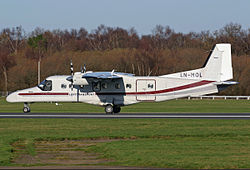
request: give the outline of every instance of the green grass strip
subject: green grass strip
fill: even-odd
[[[197,113],[197,112],[212,113],[245,113],[250,112],[250,100],[209,100],[211,99],[205,100],[194,100],[180,99],[178,100],[172,100],[163,102],[141,103],[129,106],[122,107],[122,113],[147,113],[152,112],[154,113],[159,112],[186,113],[192,112]],[[59,103],[59,105],[55,105],[54,103],[35,103],[31,105],[31,112],[36,113],[42,112],[51,113],[58,113],[62,112],[67,113],[104,113],[104,108],[102,107],[87,104],[83,103]],[[0,113],[18,113],[22,112],[23,107],[23,103],[7,103],[5,98],[0,98]]]
[[[99,152],[101,156],[115,161],[109,163],[109,165],[120,165],[146,167],[183,168],[225,168],[229,169],[234,168],[249,168],[250,152],[250,120],[196,119],[0,119],[0,166],[14,166],[11,162],[14,156],[12,143],[16,141],[28,141],[26,147],[28,153],[35,154],[33,143],[36,140],[53,140],[76,139],[82,139],[86,138],[90,139],[99,138],[118,138],[122,140],[102,143],[89,147],[89,152]]]

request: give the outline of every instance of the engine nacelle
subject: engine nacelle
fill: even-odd
[[[82,77],[84,73],[79,72],[75,72],[73,78],[73,84],[76,85],[89,85],[88,81],[84,78],[82,78]]]

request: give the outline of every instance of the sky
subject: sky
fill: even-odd
[[[0,30],[4,28],[10,27],[22,26],[26,32],[31,32],[37,27],[51,30],[56,29],[78,29],[82,26],[90,32],[102,24],[112,27],[120,27],[125,29],[129,29],[134,27],[139,35],[151,34],[156,25],[169,26],[177,32],[187,33],[192,31],[197,32],[209,30],[212,32],[219,29],[232,22],[233,23],[241,24],[243,29],[247,29],[250,28],[250,0],[39,0],[0,0]]]

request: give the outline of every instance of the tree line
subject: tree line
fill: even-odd
[[[37,83],[37,69],[40,64],[41,70],[41,80],[50,75],[61,74],[70,74],[70,60],[73,60],[75,71],[80,70],[81,65],[86,64],[88,70],[97,71],[105,71],[114,69],[117,71],[133,73],[137,75],[159,75],[198,68],[202,66],[205,60],[214,44],[219,43],[232,43],[232,49],[234,76],[234,80],[241,83],[221,93],[231,95],[250,95],[250,29],[243,29],[241,25],[232,23],[226,25],[222,28],[213,32],[207,31],[183,33],[176,32],[168,26],[157,25],[153,30],[151,34],[140,36],[134,28],[126,29],[101,25],[89,33],[85,28],[66,30],[46,30],[41,28],[37,28],[33,31],[27,34],[21,26],[10,28],[1,29],[0,36],[0,79],[0,91],[11,91],[36,85]]]

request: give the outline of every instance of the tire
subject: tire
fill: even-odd
[[[114,110],[113,106],[111,105],[107,105],[105,108],[106,115],[107,114],[112,114]]]
[[[30,112],[30,108],[28,107],[24,107],[23,110],[24,113],[29,113]]]
[[[121,110],[122,109],[118,106],[117,106],[115,107],[114,108],[114,113],[119,113]]]

